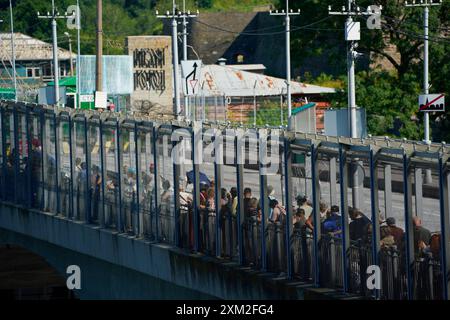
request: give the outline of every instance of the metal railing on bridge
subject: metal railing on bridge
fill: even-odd
[[[91,224],[155,242],[164,242],[198,253],[235,261],[242,265],[310,283],[372,298],[391,299],[448,299],[450,258],[449,187],[449,146],[399,140],[338,138],[268,129],[236,128],[205,123],[201,125],[181,122],[160,123],[144,118],[118,118],[112,113],[84,112],[23,103],[1,102],[0,196],[3,202]],[[397,227],[381,225],[380,216],[397,218]],[[431,170],[433,183],[423,185],[422,175],[425,170]],[[380,269],[379,286],[369,270],[374,266]],[[418,217],[436,233],[431,235],[421,226]]]

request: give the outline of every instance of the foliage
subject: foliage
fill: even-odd
[[[125,54],[125,37],[131,35],[149,35],[162,33],[162,20],[156,18],[155,10],[162,12],[172,9],[172,1],[166,0],[103,0],[103,20],[104,50],[105,54]],[[52,40],[51,21],[38,19],[37,12],[46,13],[51,10],[51,0],[13,0],[15,31],[29,35],[48,42]],[[81,54],[94,54],[96,45],[96,1],[90,0],[80,0],[81,16]],[[234,0],[230,1],[208,0],[186,0],[186,10],[194,11],[198,8],[209,11],[238,10],[251,11],[254,6],[264,4],[270,4],[272,0]],[[63,19],[58,19],[59,46],[68,49],[68,40],[63,34],[67,31],[71,34],[72,39],[76,39],[76,30],[68,30]],[[2,31],[9,32],[9,0],[0,0],[0,18],[6,22],[0,25]],[[69,5],[76,4],[76,0],[55,0],[55,4],[61,14],[65,12]],[[177,0],[178,9],[182,10],[182,0]]]
[[[357,0],[358,5],[362,8],[375,4],[383,6],[382,30],[368,30],[364,18],[360,16],[362,37],[357,50],[365,55],[357,64],[357,105],[367,108],[369,132],[375,135],[393,135],[410,138],[421,138],[423,129],[422,120],[423,114],[417,112],[417,96],[421,91],[423,41],[422,37],[423,9],[404,8],[403,1],[381,0]],[[301,16],[292,16],[292,53],[294,76],[301,76],[301,81],[337,88],[340,92],[331,98],[334,107],[346,107],[346,51],[343,26],[346,17],[328,16],[328,5],[332,5],[334,10],[339,10],[347,1],[312,0],[294,1],[290,0],[291,9],[301,9]],[[172,9],[172,0],[103,0],[104,10],[104,54],[124,54],[124,38],[129,35],[162,34],[162,22],[154,16],[156,8],[161,12]],[[448,101],[450,97],[450,63],[449,59],[450,45],[450,0],[444,0],[442,6],[430,8],[430,71],[431,93],[445,93]],[[51,9],[51,0],[13,0],[16,31],[50,42],[52,38],[50,20],[37,19],[37,10],[44,14]],[[253,11],[255,6],[272,4],[278,9],[284,9],[286,0],[186,0],[186,8],[191,10],[212,11]],[[94,54],[96,41],[96,0],[80,0],[82,15],[81,46],[82,54]],[[450,110],[443,114],[431,115],[431,126],[434,140],[450,142]],[[262,108],[257,118],[260,124],[279,125],[279,106]],[[306,74],[304,61],[308,58],[318,58],[320,68],[326,66],[328,74]],[[9,0],[0,0],[0,19],[5,21],[0,26],[3,31],[9,31]],[[367,63],[382,57],[388,61],[391,71],[375,67],[369,72]],[[63,20],[58,20],[59,45],[68,49],[68,39],[63,35],[67,28]],[[61,13],[76,0],[54,0]],[[77,32],[69,29],[73,40]],[[177,0],[180,10],[183,1]],[[396,50],[386,50],[393,46]]]
[[[386,135],[391,136],[404,137],[421,140],[423,137],[423,132],[418,121],[423,115],[417,112],[417,96],[420,92],[419,82],[417,78],[414,74],[405,74],[401,81],[395,73],[384,71],[377,71],[369,72],[363,71],[357,74],[356,81],[356,94],[357,106],[366,108],[368,127],[368,132],[374,135],[382,136]],[[346,86],[342,89],[339,94],[330,96],[332,99],[332,106],[336,108],[347,108],[347,88],[346,79],[342,78]]]
[[[365,8],[373,4],[382,5],[382,30],[368,30],[363,17],[357,19],[361,22],[361,39],[357,51],[364,54],[364,61],[358,61],[356,70],[367,70],[357,73],[357,105],[367,108],[369,133],[376,135],[392,135],[414,139],[423,139],[423,113],[418,112],[418,95],[422,92],[423,64],[423,8],[405,8],[403,1],[379,0],[357,0],[358,7]],[[301,8],[302,12],[300,17],[293,21],[293,26],[308,26],[292,35],[294,64],[301,71],[305,60],[314,57],[322,58],[327,66],[332,66],[333,77],[319,75],[315,80],[311,75],[303,74],[302,81],[335,87],[332,81],[342,81],[342,90],[331,98],[334,107],[347,107],[346,76],[346,51],[343,28],[345,17],[328,16],[328,5],[332,5],[333,11],[339,11],[342,5],[346,5],[347,1],[306,0],[296,2],[290,1],[293,9]],[[450,0],[444,0],[441,6],[431,8],[429,17],[430,45],[430,93],[445,93],[448,98],[450,94],[450,62],[448,58],[450,46]],[[450,141],[450,111],[430,115],[433,141]],[[374,62],[376,58],[384,58],[387,62],[383,68],[372,65],[369,73],[368,64]],[[278,0],[277,7],[284,8],[285,0]],[[391,72],[384,71],[387,65]]]
[[[198,0],[198,4],[199,8],[211,8],[213,4],[213,1],[211,0]]]
[[[259,103],[257,111],[256,122],[257,126],[263,126],[267,125],[272,127],[281,125],[281,118],[280,103],[278,102],[267,100],[262,101],[264,102]],[[283,119],[287,119],[287,113],[285,108],[283,108]],[[253,123],[253,117],[249,117],[249,122]]]

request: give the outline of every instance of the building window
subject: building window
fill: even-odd
[[[50,64],[46,64],[44,67],[43,72],[43,76],[46,77],[52,77],[53,75],[52,69]]]
[[[31,68],[26,68],[27,77],[30,78],[39,78],[41,75],[41,69],[38,67],[29,67]]]
[[[236,56],[236,62],[239,63],[244,63],[244,56],[245,55],[239,54],[237,55]]]

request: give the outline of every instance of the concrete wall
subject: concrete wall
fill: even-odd
[[[185,288],[213,297],[224,299],[302,299],[305,286],[300,283],[289,281],[275,275],[253,271],[248,268],[240,267],[235,263],[202,256],[197,254],[190,254],[171,245],[151,243],[111,231],[43,213],[36,211],[19,208],[6,204],[0,204],[0,227],[18,234],[26,235],[40,241],[44,241],[48,243],[111,263],[115,265],[131,269],[176,285]]]
[[[154,118],[173,119],[173,75],[172,54],[171,37],[167,36],[129,36],[126,41],[127,53],[133,57],[134,92],[131,96],[131,110],[139,115],[146,115]]]

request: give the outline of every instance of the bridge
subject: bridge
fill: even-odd
[[[382,138],[356,139],[289,132],[275,128],[245,128],[227,123],[193,123],[178,121],[159,123],[151,119],[120,116],[114,113],[62,109],[39,105],[2,101],[0,105],[1,142],[0,175],[0,242],[20,245],[44,257],[62,273],[69,264],[81,264],[83,284],[79,297],[154,297],[154,287],[160,288],[163,298],[277,299],[334,298],[395,299],[449,299],[450,240],[449,221],[449,145]],[[402,242],[388,245],[383,241],[383,220],[391,216],[404,231]],[[355,238],[352,225],[358,210],[371,220],[362,237]],[[320,211],[325,205],[337,212],[338,232],[329,233],[321,223],[332,214]],[[417,216],[433,234],[429,243],[417,243]],[[312,210],[308,225],[298,208],[306,198]],[[367,285],[371,275],[369,266],[379,267],[379,283],[373,287]]]

